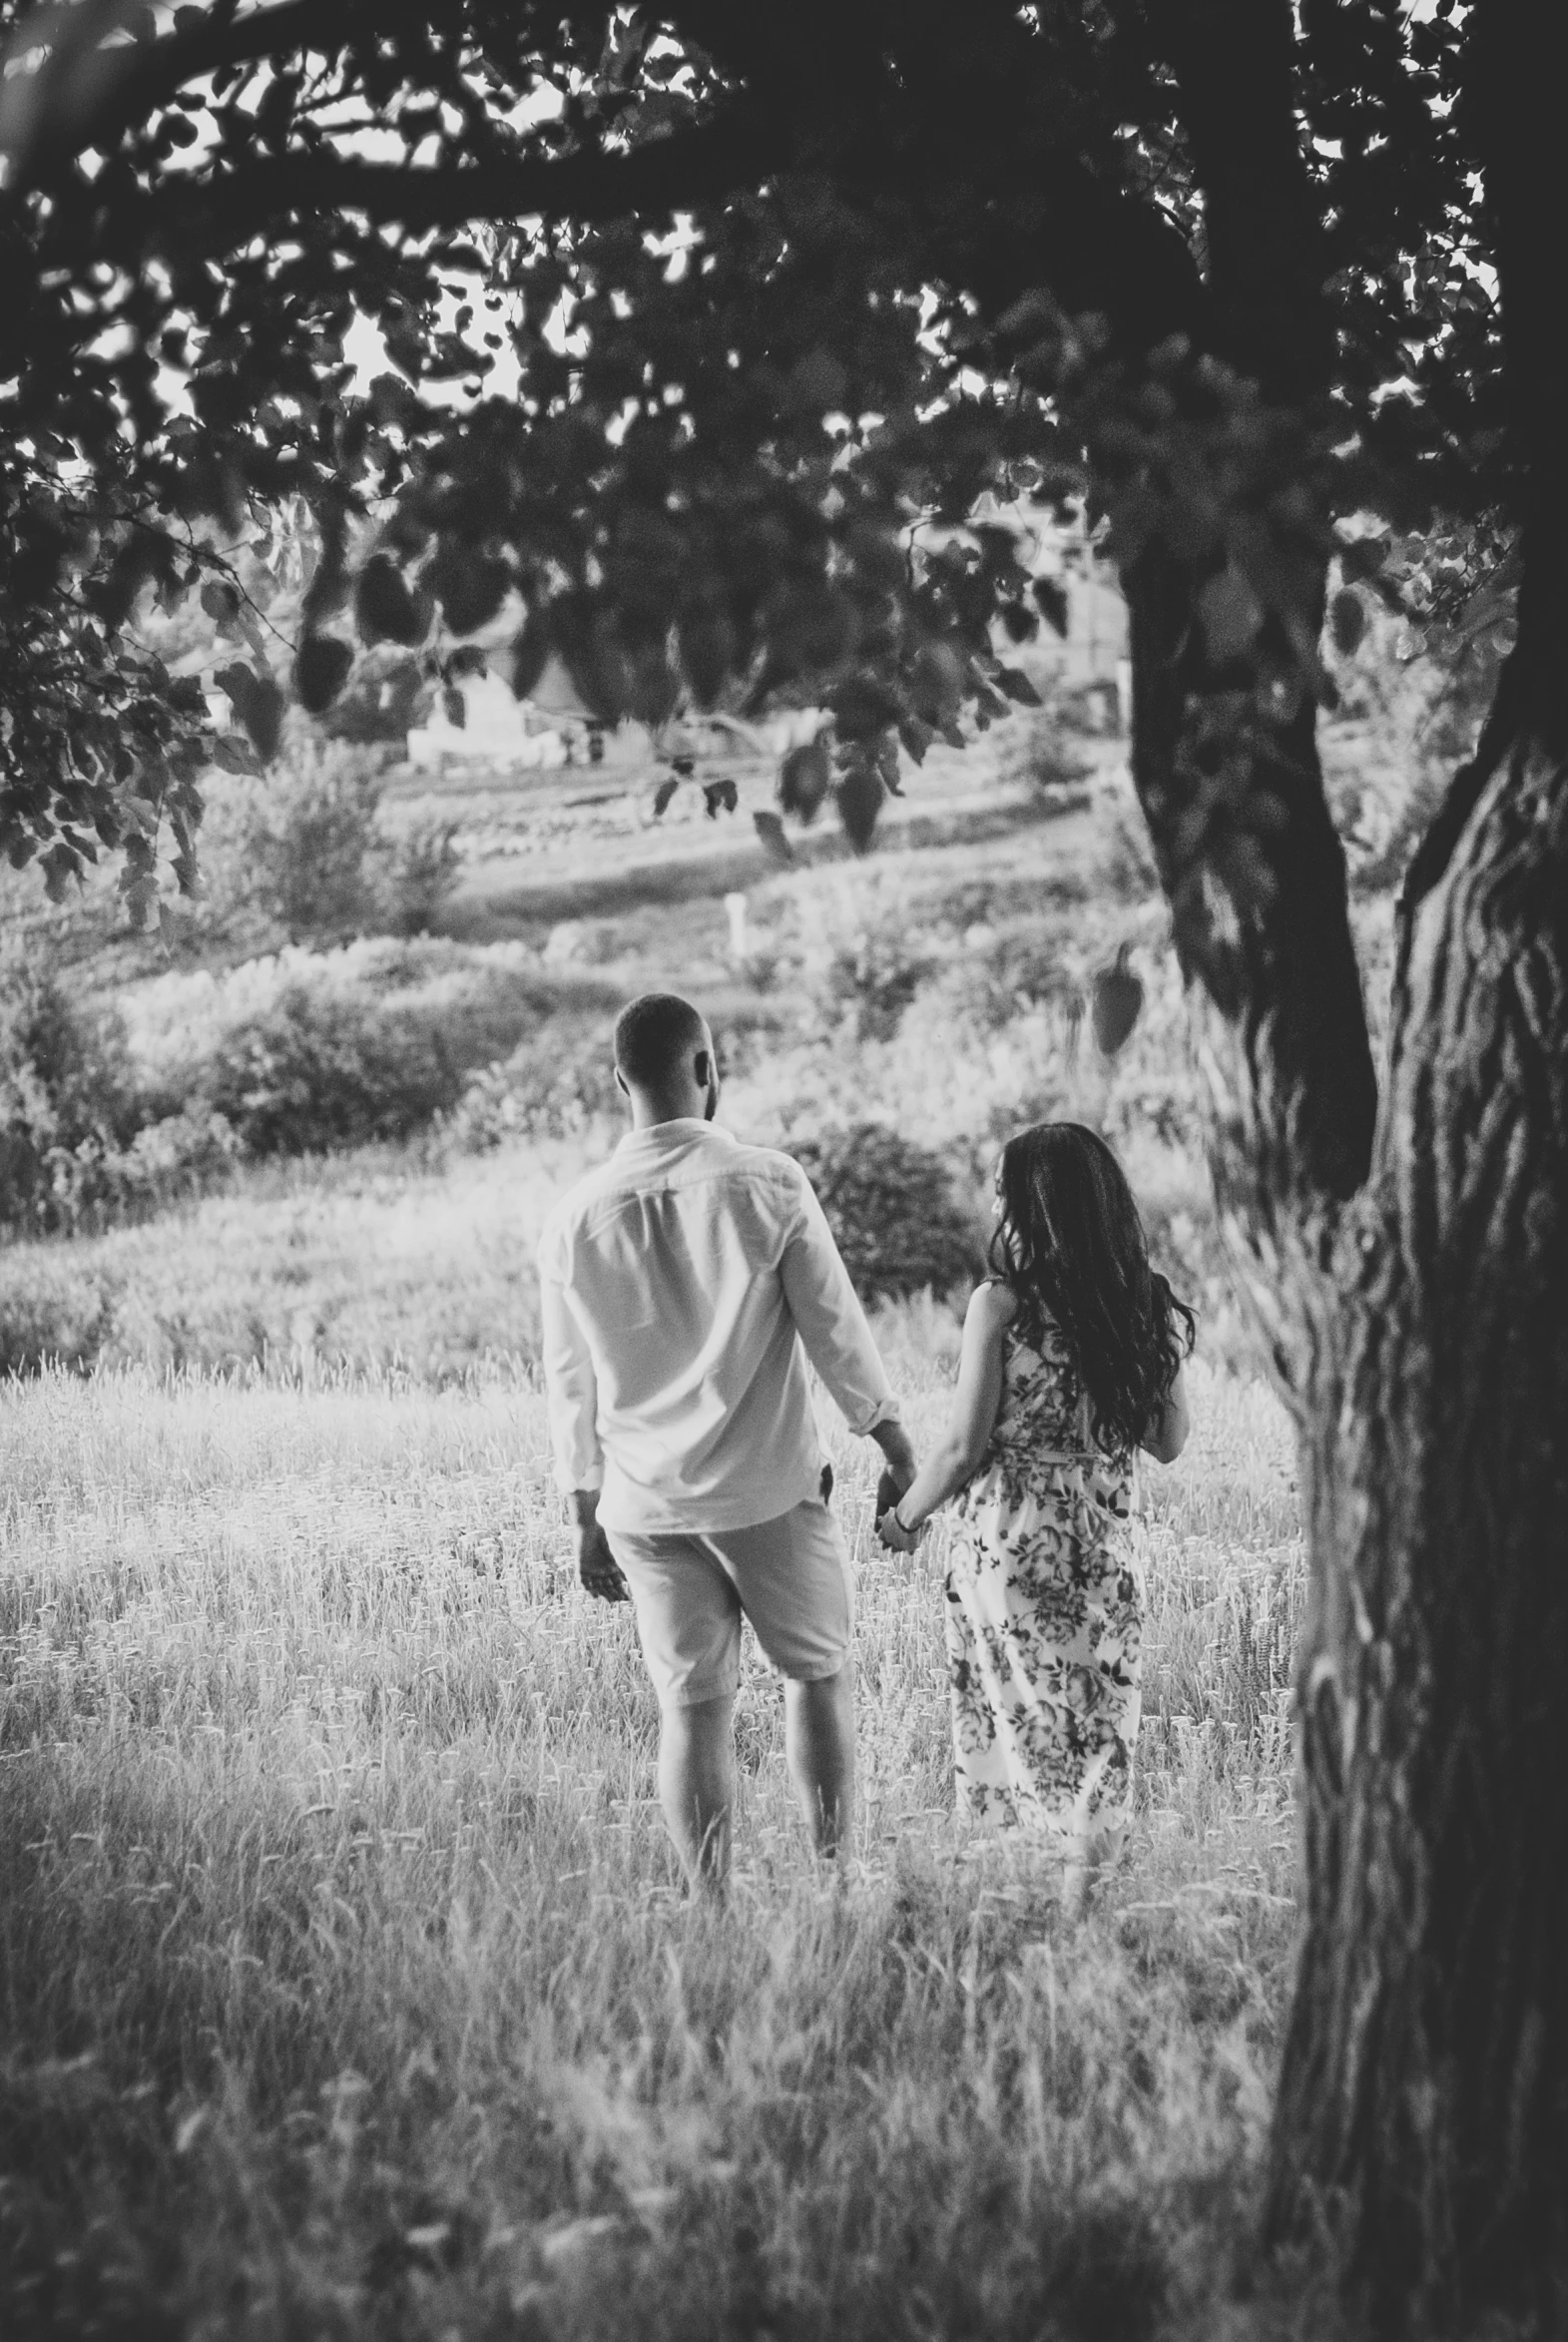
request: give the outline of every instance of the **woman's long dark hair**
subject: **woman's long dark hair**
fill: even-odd
[[[1136,1448],[1154,1427],[1195,1335],[1195,1315],[1149,1265],[1146,1237],[1128,1182],[1110,1147],[1092,1131],[1073,1122],[1037,1124],[1011,1137],[1002,1151],[998,1176],[1001,1212],[989,1252],[992,1270],[1018,1297],[1020,1330],[1027,1339],[1040,1339],[1047,1318],[1060,1327],[1090,1400],[1096,1441],[1110,1453]]]

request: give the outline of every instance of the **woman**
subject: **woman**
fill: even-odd
[[[1044,1123],[1014,1136],[1000,1156],[991,1278],[975,1291],[966,1316],[954,1413],[943,1441],[878,1527],[884,1545],[910,1551],[935,1510],[956,1493],[958,1521],[947,1580],[947,1629],[958,1810],[979,1823],[1022,1824],[1060,1834],[1070,1857],[1125,1817],[1140,1711],[1141,1594],[1121,1530],[1129,1512],[1135,1450],[1170,1463],[1185,1445],[1189,1420],[1181,1365],[1193,1342],[1194,1316],[1149,1267],[1145,1235],[1126,1179],[1106,1142],[1077,1123]]]

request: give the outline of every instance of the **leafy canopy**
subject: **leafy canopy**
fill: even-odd
[[[475,660],[470,638],[508,617],[512,682],[526,696],[553,653],[603,719],[813,699],[832,713],[834,752],[790,771],[784,810],[809,817],[828,793],[861,844],[905,754],[985,722],[1030,688],[995,646],[1041,622],[1014,531],[972,518],[980,498],[1094,496],[1124,562],[1160,540],[1202,571],[1198,607],[1215,675],[1263,647],[1256,688],[1275,709],[1323,689],[1311,596],[1331,508],[1487,505],[1507,486],[1494,321],[1464,109],[1465,19],[1449,0],[1416,24],[1399,0],[1303,0],[1295,59],[1334,345],[1315,348],[1311,307],[1282,282],[1276,372],[1207,289],[1193,153],[1239,103],[1193,9],[1119,0],[693,1],[652,10],[505,0],[214,0],[207,6],[0,0],[11,55],[0,105],[0,299],[13,355],[0,363],[0,849],[62,885],[101,849],[122,849],[132,915],[147,911],[165,822],[189,888],[203,769],[269,757],[288,694],[320,713],[374,645],[404,646],[450,687]],[[217,740],[195,685],[175,681],[124,632],[139,603],[198,592],[238,642],[223,683],[243,732]],[[247,611],[236,549],[269,551],[281,510],[308,515],[297,624],[285,646]],[[346,351],[357,318],[378,328],[389,364],[362,395]]]

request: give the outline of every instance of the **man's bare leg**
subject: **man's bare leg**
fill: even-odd
[[[852,1664],[847,1662],[835,1676],[808,1682],[785,1682],[785,1740],[788,1771],[816,1852],[832,1857],[848,1843],[853,1817],[854,1781],[854,1701]]]
[[[728,1695],[695,1705],[663,1711],[657,1785],[666,1822],[693,1892],[722,1889],[728,1874],[732,1813],[735,1791],[734,1696]]]

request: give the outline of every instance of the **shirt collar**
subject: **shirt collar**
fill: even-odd
[[[678,1117],[640,1129],[629,1130],[622,1138],[615,1149],[616,1160],[639,1154],[662,1155],[699,1142],[716,1140],[732,1146],[737,1143],[732,1133],[701,1117]]]

